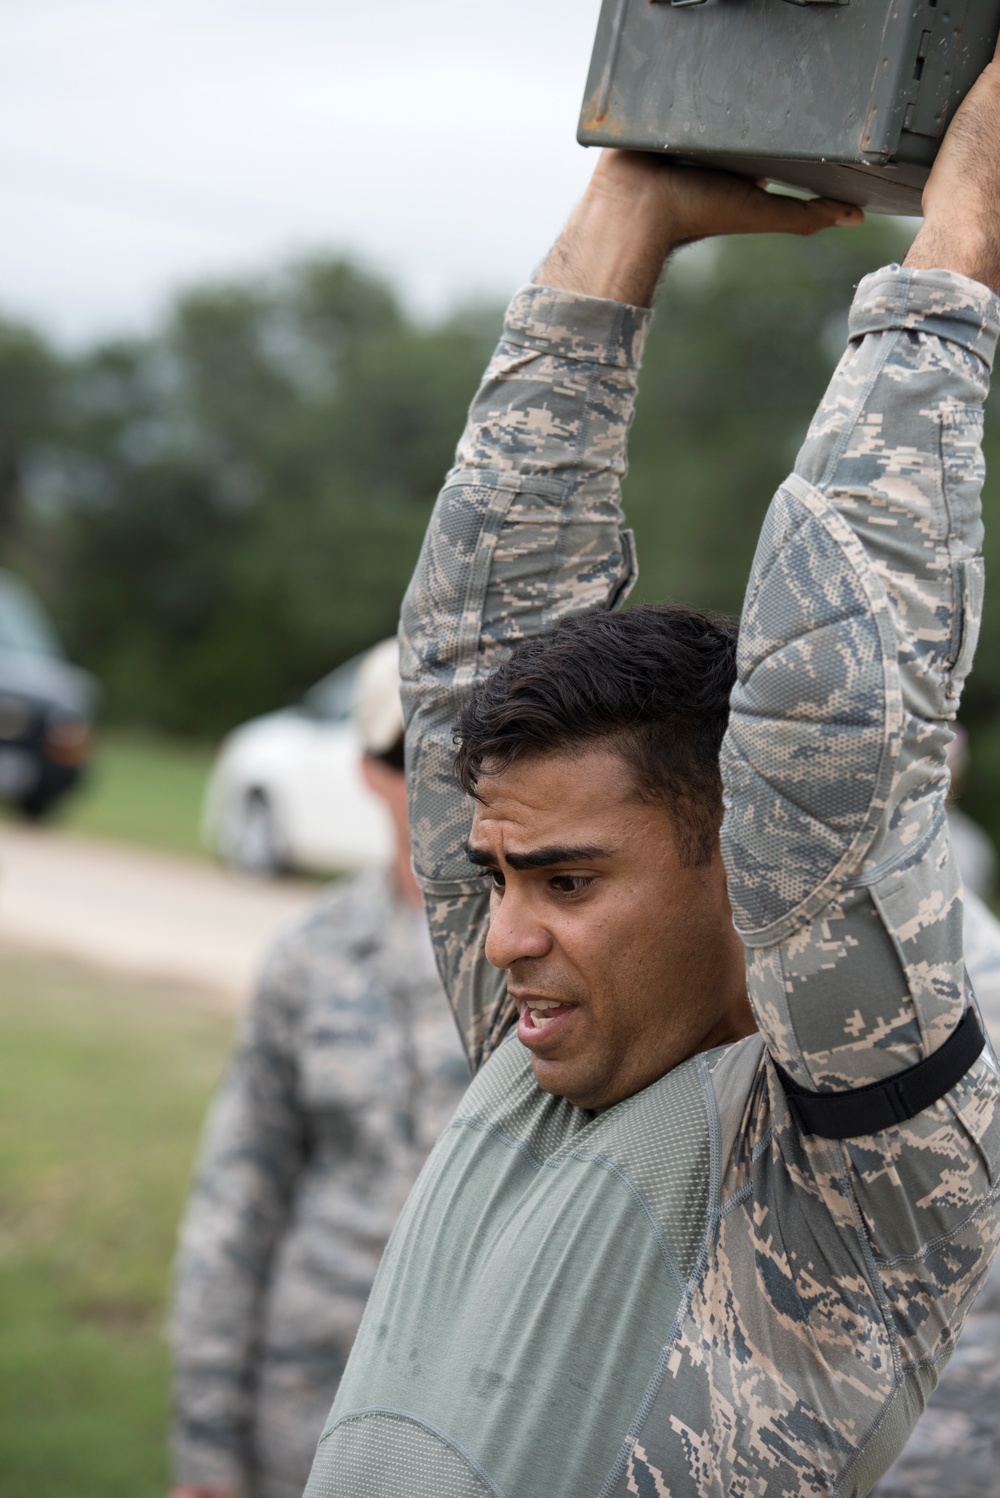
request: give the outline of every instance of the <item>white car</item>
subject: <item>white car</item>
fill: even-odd
[[[354,870],[391,859],[392,833],[387,811],[365,786],[360,773],[361,740],[351,720],[360,655],[339,667],[309,690],[298,705],[254,719],[234,730],[224,741],[207,786],[203,816],[203,834],[208,845],[229,865],[258,874],[275,874],[292,868],[327,873]]]

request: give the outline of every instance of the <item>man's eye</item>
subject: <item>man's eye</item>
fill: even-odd
[[[550,886],[558,892],[563,893],[575,893],[585,888],[592,882],[590,878],[585,876],[557,875],[550,880]]]
[[[490,879],[494,890],[502,890],[505,885],[504,875],[498,870],[494,869],[485,871],[485,876]]]

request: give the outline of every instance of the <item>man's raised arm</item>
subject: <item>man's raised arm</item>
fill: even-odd
[[[519,640],[543,632],[562,616],[619,604],[635,579],[635,564],[620,505],[626,440],[651,302],[665,259],[680,244],[712,234],[769,231],[809,234],[837,222],[859,222],[860,212],[821,200],[811,203],[770,196],[742,179],[672,167],[657,159],[610,151],[602,158],[590,187],[533,284],[514,297],[501,341],[472,406],[454,468],[446,480],[404,605],[401,624],[401,669],[407,736],[411,837],[443,978],[471,1061],[477,1068],[517,1018],[502,973],[488,966],[483,951],[488,919],[488,890],[464,854],[472,813],[453,773],[453,730],[469,689]]]
[[[1000,64],[993,63],[961,109],[927,188],[928,215],[903,268],[890,267],[862,281],[852,310],[849,347],[810,428],[793,474],[774,499],[758,548],[741,626],[739,672],[723,759],[728,808],[722,835],[737,926],[757,957],[758,1015],[772,1049],[797,1085],[825,1091],[874,1083],[943,1044],[963,1010],[959,889],[944,824],[945,748],[978,633],[982,596],[980,495],[982,410],[1000,321],[1000,241]]]
[[[769,510],[747,594],[730,724],[722,756],[727,805],[722,839],[736,924],[750,950],[750,996],[783,1085],[772,1087],[773,1146],[801,1176],[803,1135],[810,1169],[860,1219],[877,1263],[903,1369],[934,1368],[986,1267],[998,1232],[995,1199],[1000,1160],[1000,1114],[995,1066],[986,1056],[974,1062],[981,1039],[969,1003],[962,958],[961,891],[944,818],[946,743],[977,637],[982,596],[980,499],[982,406],[1000,322],[1000,71],[994,62],[969,96],[946,140],[925,195],[926,221],[905,264],[865,278],[852,309],[849,346],[789,478]]]

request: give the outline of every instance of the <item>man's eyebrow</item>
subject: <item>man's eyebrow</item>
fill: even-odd
[[[609,857],[609,850],[595,845],[560,846],[554,845],[523,853],[508,852],[504,858],[511,868],[520,871],[530,870],[568,863],[588,862]],[[490,869],[499,867],[497,859],[491,852],[469,843],[466,847],[467,856],[474,865]]]

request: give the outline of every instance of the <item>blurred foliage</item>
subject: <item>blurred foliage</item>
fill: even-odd
[[[155,337],[100,347],[75,360],[56,359],[30,331],[0,326],[0,481],[0,555],[38,584],[77,659],[102,678],[110,720],[206,736],[294,698],[313,680],[392,628],[428,515],[500,320],[496,310],[468,311],[430,326],[412,320],[386,285],[343,260],[314,260],[269,278],[204,288],[181,298]],[[861,230],[839,230],[810,241],[769,237],[702,246],[682,254],[667,279],[646,357],[625,497],[643,568],[636,598],[672,597],[736,613],[767,500],[786,471],[843,343],[852,288],[866,271],[903,254],[909,229],[878,218]],[[964,804],[1000,837],[1000,595],[989,594],[982,644],[966,699],[974,762]],[[1000,405],[987,413],[987,456],[1000,455]],[[987,484],[987,520],[1000,502]]]
[[[388,288],[341,261],[302,263],[273,280],[203,289],[181,299],[160,335],[145,341],[108,345],[62,367],[53,385],[49,439],[30,448],[24,470],[32,517],[31,534],[8,548],[8,559],[30,573],[49,603],[74,658],[94,670],[103,683],[109,718],[184,733],[212,734],[293,698],[333,666],[392,630],[439,482],[450,461],[468,399],[495,336],[497,316],[474,313],[425,329],[404,316]]]
[[[183,1001],[198,996],[166,983],[100,975],[67,961],[4,950],[0,1011],[4,1042],[0,1056],[0,1357],[0,1486],[5,1498],[162,1498],[167,1486],[166,1424],[169,1381],[162,1323],[177,1222],[204,1110],[231,1042],[231,1020]]]

